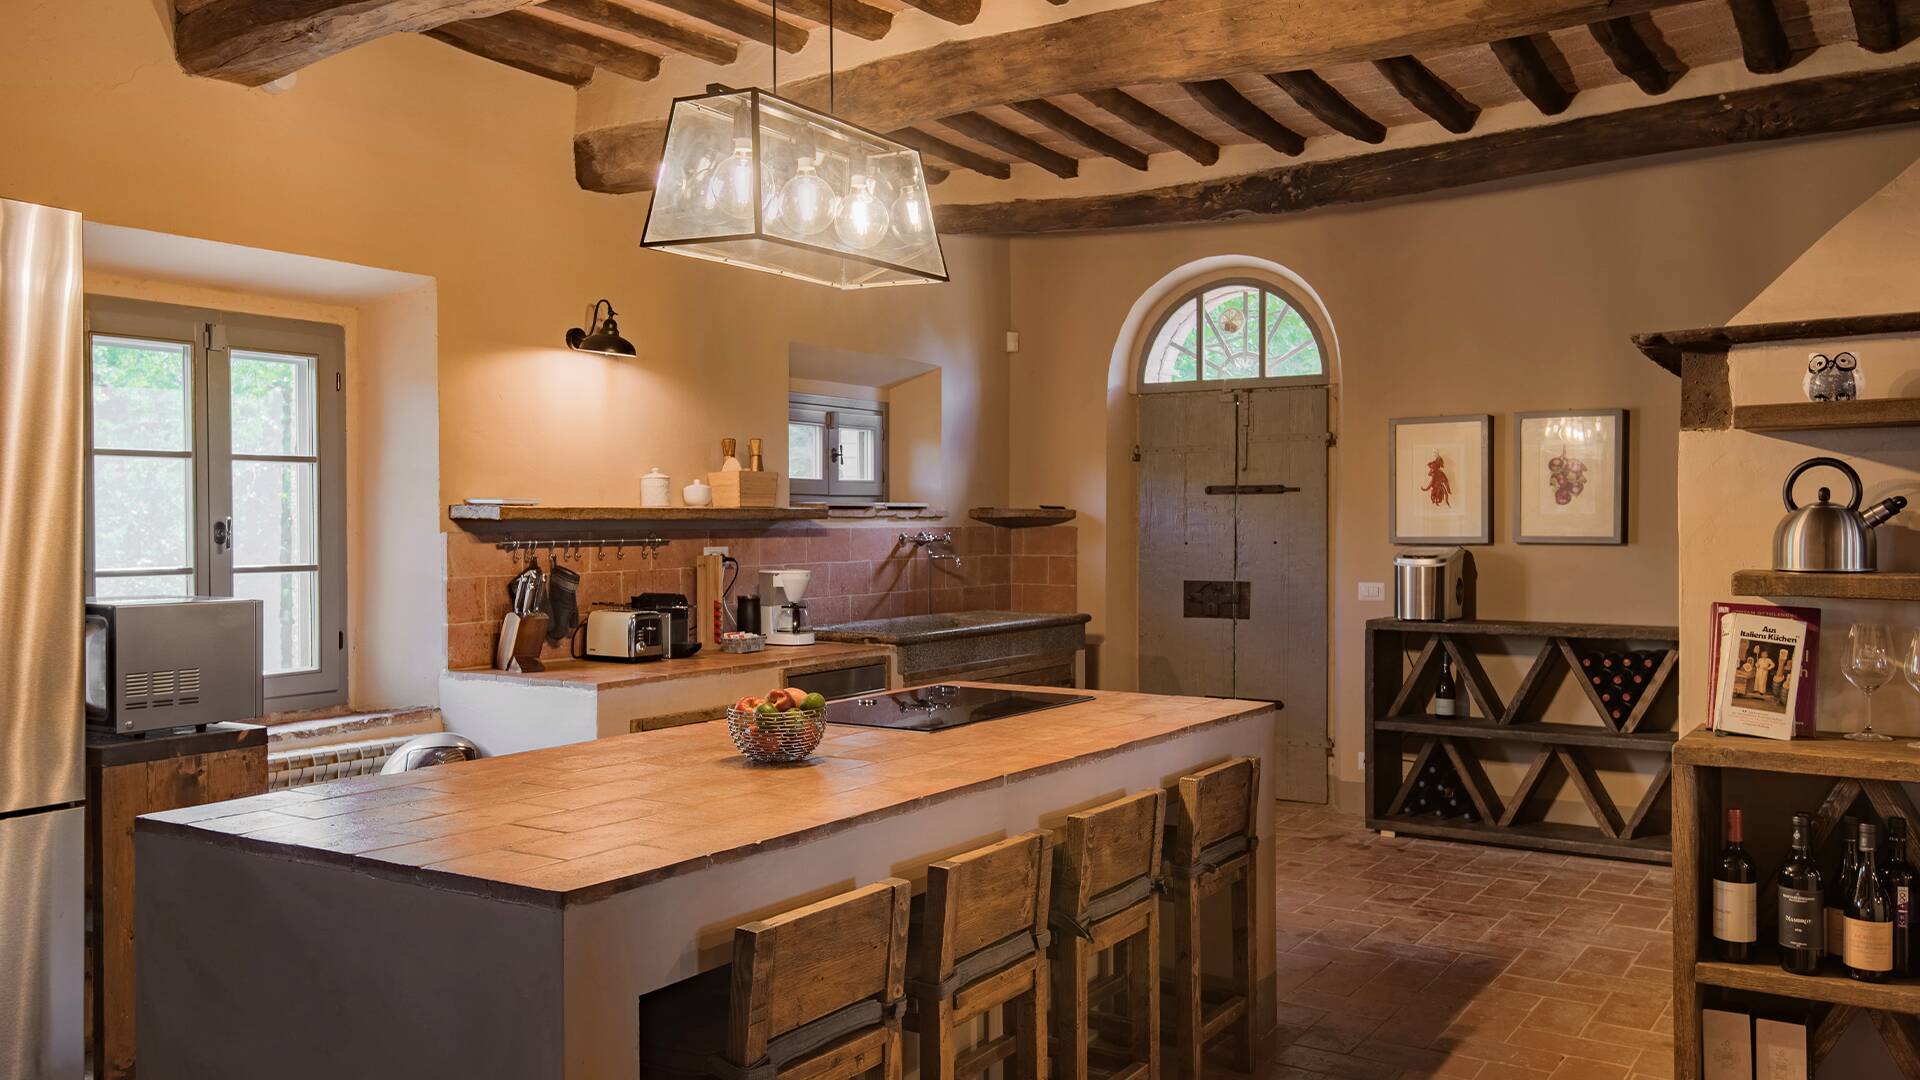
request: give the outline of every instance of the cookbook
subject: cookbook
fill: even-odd
[[[1715,603],[1712,618],[1713,661],[1710,676],[1710,724],[1715,732],[1752,735],[1784,740],[1813,734],[1820,611],[1816,609],[1728,603]]]

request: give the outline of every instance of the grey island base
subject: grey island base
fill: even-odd
[[[753,767],[733,750],[720,723],[697,724],[385,777],[356,779],[142,818],[137,825],[140,1065],[142,1080],[337,1080],[341,1077],[459,1077],[463,1080],[633,1080],[637,1075],[640,996],[727,963],[734,926],[893,875],[924,883],[926,864],[1235,756],[1259,756],[1273,776],[1274,713],[1269,703],[1095,692],[1093,701],[932,734],[832,726],[816,757],[800,767]],[[1269,1034],[1276,1023],[1273,908],[1264,904],[1257,925],[1259,1027]],[[1271,839],[1271,790],[1260,793],[1259,833]],[[1272,881],[1273,848],[1259,844],[1257,874]]]

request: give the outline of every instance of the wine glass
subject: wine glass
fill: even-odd
[[[1849,629],[1849,651],[1844,671],[1846,678],[1861,691],[1866,703],[1866,723],[1861,731],[1847,734],[1846,738],[1864,741],[1889,741],[1889,737],[1873,730],[1871,714],[1872,695],[1892,678],[1895,670],[1888,628],[1882,624],[1856,623]]]
[[[1907,682],[1916,692],[1920,692],[1920,629],[1911,634],[1906,658],[1902,670]],[[1920,749],[1920,742],[1908,743],[1909,748]]]

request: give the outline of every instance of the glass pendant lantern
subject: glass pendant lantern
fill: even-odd
[[[641,246],[784,275],[845,289],[948,281],[919,152],[875,133],[759,89],[725,90],[677,99],[672,105],[657,183]]]

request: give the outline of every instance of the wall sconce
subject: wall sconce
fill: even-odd
[[[614,311],[609,300],[602,298],[593,307],[588,318],[588,329],[572,328],[566,332],[565,342],[571,350],[621,357],[633,357],[637,355],[636,346],[619,334]],[[600,309],[604,304],[606,311],[605,319],[600,318]]]

